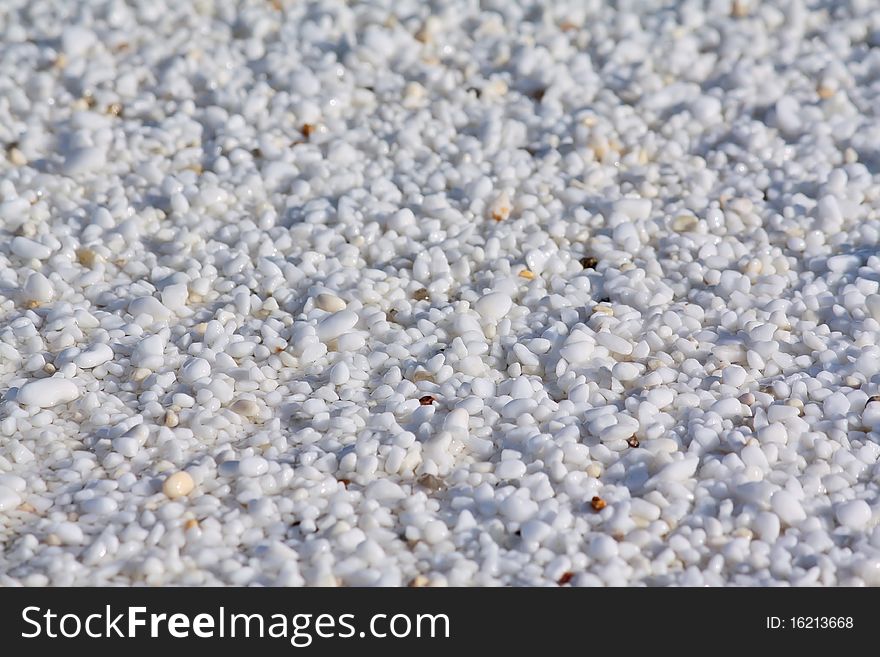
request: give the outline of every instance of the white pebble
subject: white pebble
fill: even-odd
[[[11,243],[11,250],[18,256],[23,258],[44,260],[50,257],[52,250],[48,247],[40,243],[22,236],[16,236]]]
[[[624,355],[628,355],[632,353],[633,349],[633,344],[620,336],[609,332],[601,332],[596,335],[596,341],[602,346],[614,353]]]
[[[113,359],[114,353],[112,349],[109,345],[101,343],[96,343],[85,349],[76,356],[73,361],[77,366],[83,369],[88,369],[96,367],[105,363]]]
[[[342,385],[348,382],[350,378],[350,372],[348,367],[345,363],[340,361],[331,368],[329,372],[329,381],[335,385]]]
[[[474,305],[474,309],[485,321],[492,322],[496,322],[509,313],[512,306],[512,301],[509,295],[502,292],[495,292],[484,295]]]
[[[181,369],[181,379],[187,383],[193,383],[209,376],[211,372],[211,366],[205,359],[196,357],[188,360]]]
[[[795,525],[806,518],[806,514],[801,504],[793,494],[785,490],[778,490],[771,496],[771,505],[773,510],[783,523],[790,525]]]
[[[255,477],[264,474],[268,471],[268,463],[265,458],[258,456],[250,456],[241,460],[239,466],[239,472],[242,476],[251,477]]]
[[[5,512],[13,510],[18,507],[21,502],[21,497],[12,489],[6,486],[0,485],[0,512]]]
[[[53,377],[29,382],[22,386],[17,392],[17,401],[22,404],[47,408],[71,402],[80,396],[80,390],[74,382],[63,378]]]
[[[872,512],[868,503],[863,500],[854,500],[841,503],[835,508],[835,516],[841,525],[855,531],[863,531],[870,521],[872,516]]]
[[[495,474],[498,478],[503,480],[514,479],[518,479],[524,476],[526,472],[526,466],[521,460],[506,460],[499,463],[495,466]]]
[[[354,312],[350,310],[344,310],[333,313],[320,321],[317,327],[317,335],[320,341],[325,342],[335,339],[342,335],[354,327],[358,321],[358,315]]]
[[[55,292],[51,283],[41,272],[32,272],[25,281],[23,291],[25,299],[37,303],[48,303],[54,298]]]

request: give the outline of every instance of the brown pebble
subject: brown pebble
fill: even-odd
[[[424,474],[418,478],[417,483],[424,488],[432,492],[437,492],[445,488],[444,482],[439,478],[434,475],[428,474]]]
[[[94,266],[98,257],[96,253],[91,249],[85,248],[81,248],[76,250],[77,261],[82,265],[90,268]]]
[[[426,395],[419,398],[420,405],[427,406],[434,404],[435,399],[432,395]]]
[[[581,265],[584,269],[595,269],[598,264],[598,259],[592,256],[588,256],[580,259],[579,261]]]
[[[631,436],[627,441],[628,446],[632,448],[637,448],[640,446],[640,442],[636,436]]]
[[[429,298],[429,291],[423,287],[418,289],[413,293],[413,297],[416,301],[420,301],[425,300]]]
[[[596,511],[600,511],[607,506],[607,502],[599,496],[594,496],[591,501],[592,508]]]
[[[197,520],[193,519],[188,519],[184,525],[185,530],[188,530],[199,527],[199,524]]]
[[[569,583],[573,579],[574,575],[571,571],[567,571],[562,574],[560,578],[557,580],[557,584],[561,586]]]
[[[343,478],[338,480],[338,481],[343,484],[343,486],[347,488],[351,482],[349,479]]]
[[[303,135],[307,138],[315,132],[316,128],[315,124],[306,123],[301,126],[300,130]]]
[[[538,88],[529,92],[528,95],[531,99],[539,103],[542,101],[546,93],[546,88]]]

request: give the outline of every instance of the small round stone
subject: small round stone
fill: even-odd
[[[871,508],[865,500],[853,500],[836,505],[835,516],[840,525],[852,530],[863,530],[868,524],[872,517],[872,513]]]
[[[163,492],[169,499],[175,499],[187,496],[194,490],[195,483],[191,475],[185,471],[179,471],[167,477],[163,483]]]

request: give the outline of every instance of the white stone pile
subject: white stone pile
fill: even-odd
[[[880,5],[870,0],[531,1],[153,0],[6,0],[0,21],[0,433],[0,585],[220,584],[323,585],[880,585]]]

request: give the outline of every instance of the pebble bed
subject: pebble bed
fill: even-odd
[[[880,7],[871,0],[508,1],[93,1],[6,0],[0,22],[0,314],[0,585],[806,585],[880,585],[880,29]]]

